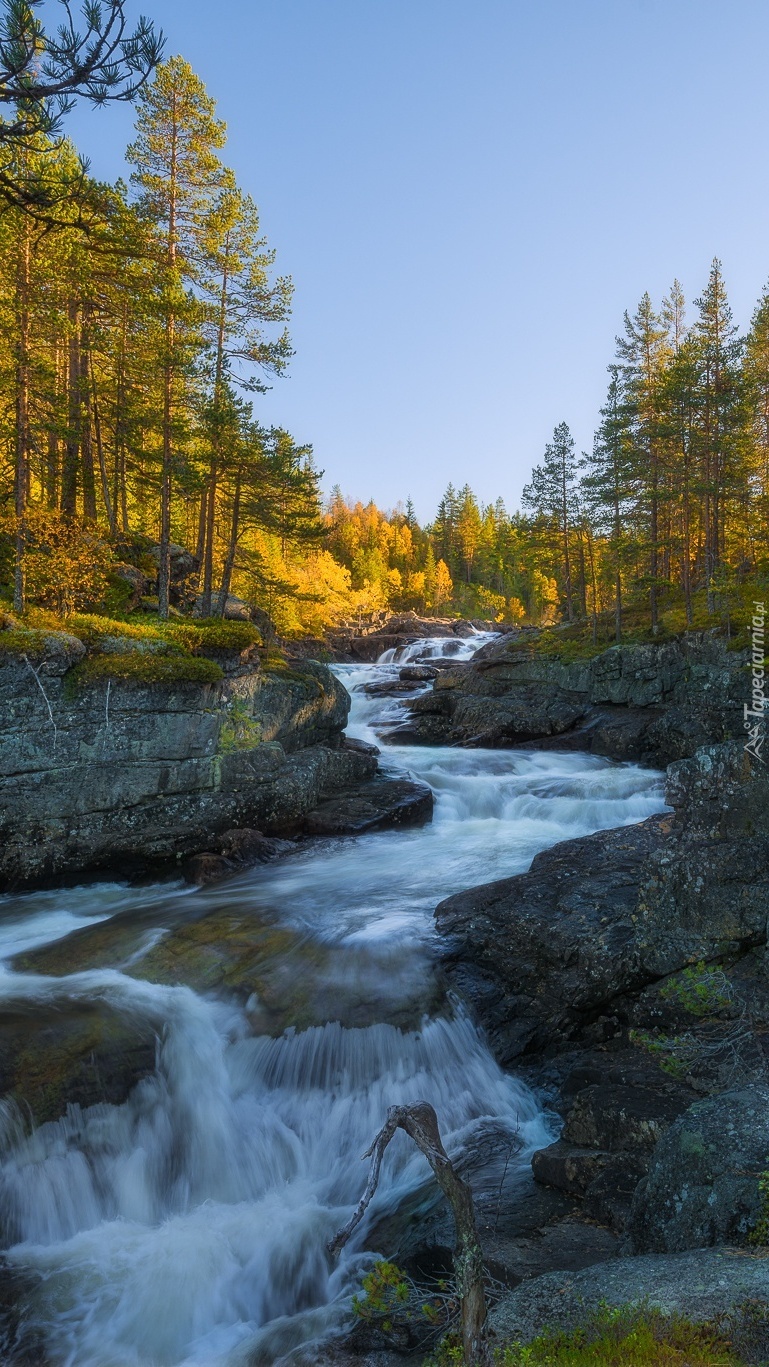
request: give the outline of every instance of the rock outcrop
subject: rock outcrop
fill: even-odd
[[[528,873],[471,889],[443,901],[436,910],[437,926],[445,938],[444,961],[459,991],[475,1004],[500,1061],[508,1064],[526,1054],[543,1054],[585,1037],[593,1040],[631,995],[698,960],[713,960],[765,944],[769,911],[769,771],[751,764],[740,743],[701,748],[694,758],[671,766],[666,796],[676,811],[649,818],[644,822],[557,845],[536,856]]]
[[[691,754],[700,746],[741,735],[747,690],[744,653],[728,651],[716,635],[697,632],[663,645],[620,645],[587,659],[573,661],[537,652],[526,634],[507,635],[481,649],[470,664],[441,672],[432,689],[413,701],[410,718],[392,738],[416,743],[491,746],[530,745],[537,748],[578,749],[617,759],[638,761],[660,767]]]
[[[536,856],[528,873],[473,889],[444,901],[435,912],[444,940],[443,962],[452,985],[474,1007],[502,1064],[534,1068],[534,1078],[556,1090],[564,1124],[559,1139],[533,1157],[536,1180],[578,1200],[587,1215],[619,1234],[630,1229],[636,1252],[675,1252],[709,1243],[745,1241],[762,1210],[758,1179],[769,1158],[769,1133],[763,1120],[769,1088],[765,1040],[769,1023],[769,979],[766,968],[769,909],[769,771],[752,763],[740,743],[704,747],[670,768],[666,796],[674,809],[639,824],[564,843]]]
[[[4,722],[0,738],[0,888],[22,886],[93,870],[133,871],[210,848],[212,838],[236,827],[257,828],[268,835],[298,829],[302,817],[336,794],[375,777],[376,754],[342,741],[350,697],[329,670],[315,661],[263,670],[256,650],[214,653],[225,676],[218,682],[153,682],[105,677],[79,680],[76,667],[85,654],[81,640],[54,632],[40,643],[33,658],[0,648],[0,701]]]

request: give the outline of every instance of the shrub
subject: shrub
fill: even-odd
[[[218,749],[221,754],[250,750],[258,746],[261,740],[261,724],[254,719],[245,700],[236,698],[230,706],[220,731]]]
[[[677,976],[669,980],[659,991],[663,1000],[681,1005],[685,1011],[698,1017],[702,1017],[717,1013],[734,1005],[734,990],[723,969],[708,967],[703,960],[694,965],[687,967]]]
[[[362,1280],[365,1297],[353,1296],[353,1311],[358,1318],[378,1330],[387,1341],[400,1346],[425,1347],[434,1342],[438,1334],[451,1326],[458,1316],[459,1307],[453,1283],[440,1279],[418,1285],[391,1261],[378,1260]]]
[[[65,617],[81,607],[102,601],[107,589],[112,555],[109,547],[89,524],[66,518],[57,511],[31,508],[25,518],[27,536],[26,551],[24,561],[27,597],[31,600]]]

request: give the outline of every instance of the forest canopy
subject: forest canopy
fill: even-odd
[[[113,94],[136,100],[136,129],[127,153],[129,182],[95,182],[59,128],[70,98],[66,90],[36,122],[19,96],[3,124],[6,131],[24,121],[24,137],[0,137],[4,177],[17,188],[0,214],[0,594],[17,615],[42,607],[63,615],[78,611],[225,614],[231,594],[268,611],[284,636],[318,635],[340,621],[394,609],[512,623],[590,622],[618,638],[641,613],[650,631],[706,624],[769,575],[769,291],[760,298],[746,336],[734,324],[718,259],[689,313],[677,280],[658,305],[646,294],[621,323],[592,451],[579,454],[566,422],[558,422],[525,487],[521,510],[509,511],[502,498],[485,506],[469,487],[447,487],[431,521],[421,526],[408,499],[386,510],[345,497],[337,487],[324,499],[310,444],[259,420],[259,394],[283,375],[293,354],[288,330],[293,290],[261,228],[257,205],[225,164],[226,130],[201,80],[181,56],[160,61],[160,40],[146,25],[136,33]],[[86,98],[111,98],[110,89],[96,84]]]

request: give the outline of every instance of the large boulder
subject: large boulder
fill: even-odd
[[[477,887],[445,899],[436,910],[437,928],[445,939],[441,958],[457,991],[475,1006],[500,1062],[510,1064],[526,1053],[543,1053],[576,1037],[621,994],[650,980],[642,960],[636,931],[641,877],[664,845],[671,824],[664,815],[638,825],[563,843],[536,856],[528,873]]]
[[[648,1175],[636,1190],[630,1221],[631,1246],[638,1253],[672,1253],[724,1243],[745,1244],[764,1210],[765,1199],[758,1185],[769,1164],[769,1087],[754,1086],[729,1092],[695,1103],[671,1126],[656,1146]]]
[[[171,601],[176,607],[191,609],[196,599],[200,564],[199,559],[184,547],[172,542],[169,547],[169,568],[170,572],[169,595]],[[156,543],[148,547],[148,555],[159,571],[161,550],[160,545]]]
[[[587,1052],[565,1072],[559,1091],[566,1118],[558,1140],[532,1155],[532,1171],[537,1182],[580,1200],[584,1214],[620,1234],[627,1228],[633,1196],[641,1178],[648,1172],[655,1145],[697,1096],[685,1081],[672,1078],[644,1049],[627,1048]]]
[[[431,820],[434,802],[432,790],[428,785],[411,779],[379,775],[368,782],[329,798],[303,818],[303,828],[308,834],[317,836],[362,834],[367,831],[395,827],[421,825]]]
[[[31,646],[23,653],[9,648],[19,633],[0,632],[0,701],[4,722],[0,738],[0,889],[42,882],[90,869],[129,874],[152,870],[157,864],[211,848],[212,839],[235,827],[255,828],[271,835],[297,829],[302,817],[331,796],[375,775],[376,755],[342,744],[350,697],[331,672],[316,662],[264,668],[239,655],[232,670],[217,683],[153,681],[154,656],[148,656],[141,679],[80,679],[70,671],[84,657],[83,643],[65,634],[30,633]]]

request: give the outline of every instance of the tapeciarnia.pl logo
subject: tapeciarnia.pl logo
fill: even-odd
[[[764,763],[761,752],[766,736],[766,717],[767,701],[764,659],[765,655],[765,602],[754,601],[754,612],[750,629],[752,644],[752,681],[751,704],[744,704],[744,726],[749,735],[744,749],[756,759]]]

